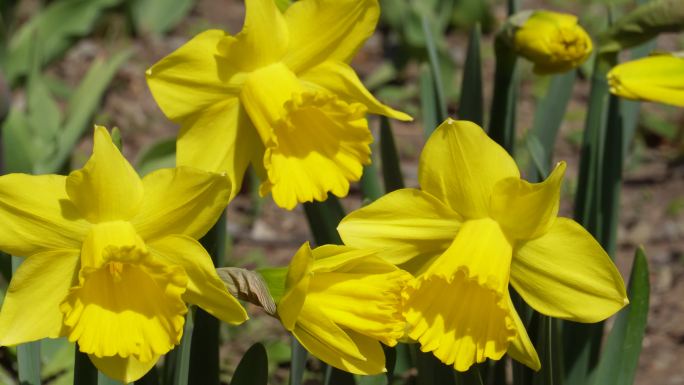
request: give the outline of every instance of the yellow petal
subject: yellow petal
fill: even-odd
[[[347,330],[344,330],[332,320],[328,318],[317,307],[305,302],[298,317],[293,333],[297,336],[296,332],[299,330],[304,330],[323,344],[334,347],[340,354],[357,359],[364,359],[363,353],[359,349],[347,332]],[[311,351],[315,356],[317,352]]]
[[[517,335],[514,339],[510,341],[507,353],[510,357],[536,371],[540,370],[541,364],[537,353],[526,331],[523,323],[516,311],[511,300],[510,295],[507,295],[508,307],[510,310],[511,317],[513,318]]]
[[[217,274],[210,257],[203,247],[194,239],[181,235],[172,235],[149,244],[149,249],[154,256],[167,264],[181,266],[185,271],[188,277],[188,285],[183,297],[187,302],[195,304],[222,321],[232,324],[240,324],[248,318],[244,309],[236,299],[230,294]]]
[[[514,161],[503,148],[490,139],[480,127],[472,122],[446,119],[429,138],[421,155],[419,166],[419,179],[422,190],[432,194],[467,219],[483,218],[489,214],[491,195],[495,185],[504,178],[519,178],[520,174]]]
[[[402,189],[390,193],[374,202],[347,215],[339,224],[338,231],[345,244],[357,248],[382,248],[388,250],[396,249],[396,253],[383,253],[383,257],[392,264],[402,264],[414,258],[426,261],[446,250],[455,237],[461,222],[461,217],[447,206],[429,194],[415,189]]]
[[[285,17],[290,33],[290,47],[284,60],[287,65],[297,73],[330,59],[349,62],[367,38],[371,36],[375,29],[380,11],[377,0],[306,0],[293,3],[286,11]]]
[[[278,61],[284,56],[288,48],[289,31],[283,16],[273,0],[245,0],[246,14],[242,31],[234,37],[226,37],[220,42],[218,47],[220,55],[228,59],[235,67],[245,71],[252,71],[260,67],[268,65]]]
[[[311,306],[324,314],[326,318],[332,320],[341,327],[378,340],[389,346],[395,346],[398,340],[404,336],[405,324],[401,311],[401,293],[403,288],[412,277],[408,273],[395,268],[390,271],[382,273],[368,273],[365,264],[382,264],[382,261],[373,256],[368,256],[353,268],[340,271],[321,273],[316,272],[311,280],[306,298],[306,306]]]
[[[384,353],[380,344],[371,338],[349,331],[349,337],[354,345],[358,347],[359,355],[363,358],[359,358],[355,355],[346,354],[337,343],[327,343],[305,328],[299,327],[292,331],[294,335],[303,346],[312,354],[327,364],[337,368],[354,374],[371,375],[381,373],[385,371],[385,360]]]
[[[197,239],[203,236],[215,223],[228,204],[230,193],[230,183],[226,178],[218,174],[212,173],[189,167],[178,167],[178,168],[158,170],[144,177],[143,182],[145,194],[142,206],[137,216],[130,221],[141,236],[148,242],[172,234],[182,234]]]
[[[369,112],[375,114],[384,115],[398,120],[407,121],[411,121],[412,117],[400,111],[395,110],[379,102],[363,85],[353,69],[347,64],[341,61],[328,60],[308,70],[298,76],[308,88],[315,90],[325,90],[348,102],[356,102],[365,105]]]
[[[69,197],[79,211],[82,216],[92,223],[96,223],[113,220],[127,220],[133,217],[137,212],[143,197],[143,187],[138,175],[112,142],[111,138],[105,127],[95,126],[93,154],[83,168],[72,172],[66,179],[66,190]]]
[[[546,234],[523,244],[517,249],[511,267],[511,283],[524,300],[539,312],[553,317],[582,322],[595,322],[606,319],[628,303],[623,280],[610,258],[592,236],[575,221],[564,218],[558,218]]]
[[[250,162],[257,165],[262,165],[263,159],[264,147],[248,117],[237,98],[232,98],[208,108],[193,115],[184,120],[176,144],[178,166],[189,166],[226,175],[231,184],[230,199],[234,198],[240,191],[245,171]]]
[[[4,346],[13,345],[38,340],[44,338],[56,338],[60,336],[63,316],[59,309],[59,305],[69,292],[69,288],[75,283],[79,264],[79,250],[55,250],[35,254],[25,259],[13,276],[3,302],[0,312],[0,345]]]
[[[228,35],[220,30],[209,30],[201,33],[147,70],[146,75],[148,86],[157,103],[168,118],[180,123],[184,117],[206,109],[239,93],[240,83],[235,75],[236,71],[224,58],[217,57],[217,44]]]
[[[491,202],[491,215],[502,227],[508,236],[517,239],[532,239],[544,234],[551,226],[557,217],[560,201],[560,189],[566,167],[565,162],[560,162],[549,177],[541,183],[530,183],[518,178],[507,178],[495,185]]]
[[[626,62],[615,66],[607,75],[611,93],[625,98],[639,100],[654,101],[684,107],[684,57],[668,54],[660,54]]]
[[[104,357],[100,358],[94,355],[89,355],[90,359],[97,369],[113,379],[123,382],[124,384],[133,383],[143,376],[157,363],[159,356],[154,357],[148,361],[142,362],[133,357],[122,358],[118,356]]]
[[[148,362],[169,351],[180,342],[187,308],[181,297],[188,283],[186,274],[180,266],[166,266],[155,261],[148,255],[136,249],[110,247],[106,250],[105,263],[99,268],[83,267],[79,275],[79,285],[72,288],[59,308],[64,314],[64,325],[69,342],[78,342],[81,352],[100,357],[109,357],[117,355],[121,357],[133,356],[139,361]]]
[[[35,176],[23,174],[9,174],[0,177],[0,220],[3,226],[0,236],[0,249],[8,253],[19,256],[26,256],[45,251],[57,249],[79,249],[82,241],[91,225],[81,217],[76,208],[69,199],[65,191],[66,177],[56,175],[47,175]]]
[[[278,315],[283,325],[287,330],[292,331],[298,318],[304,304],[312,275],[311,271],[313,263],[313,257],[308,241],[299,248],[293,257],[288,267],[285,283],[285,290],[283,295],[278,304]]]
[[[515,325],[507,301],[508,276],[512,247],[496,222],[490,219],[465,221],[453,243],[447,251],[435,261],[427,272],[417,278],[406,290],[405,316],[408,324],[408,336],[420,342],[422,351],[431,352],[444,363],[453,365],[457,371],[466,371],[472,364],[484,362],[488,358],[496,360],[501,358],[516,335]],[[445,295],[445,293],[458,293],[458,295]]]

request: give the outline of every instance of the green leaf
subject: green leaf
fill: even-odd
[[[325,375],[323,385],[356,385],[355,376],[352,374],[328,365],[326,365]]]
[[[84,36],[90,33],[95,23],[105,9],[119,4],[123,0],[63,0],[53,2],[22,26],[12,37],[9,43],[7,66],[7,77],[10,84],[14,83],[19,76],[25,75],[31,67],[31,52],[37,40],[41,42],[41,64],[43,65],[53,60],[63,53],[71,44],[71,40],[76,37]]]
[[[382,169],[385,190],[388,193],[404,187],[403,177],[401,171],[400,160],[394,140],[390,122],[387,117],[382,116],[381,119],[380,145]]]
[[[74,351],[73,385],[89,385],[96,384],[98,380],[98,370],[92,363],[88,355],[79,351],[76,347]]]
[[[553,157],[553,150],[555,146],[557,135],[561,125],[569,102],[571,97],[576,75],[575,71],[569,71],[565,73],[553,76],[544,97],[538,102],[535,111],[533,126],[526,139],[529,150],[536,168],[535,172],[530,173],[532,181],[537,181],[545,179],[549,174]]]
[[[303,385],[303,379],[308,353],[304,347],[293,337],[291,337],[292,344],[291,346],[292,352],[291,357],[291,364],[289,380],[289,385]]]
[[[420,96],[421,110],[425,139],[430,138],[429,137],[439,124],[438,117],[438,105],[434,81],[432,76],[432,72],[429,65],[423,63],[420,68],[419,80],[420,90]]]
[[[159,140],[141,151],[141,152],[136,163],[138,172],[142,176],[161,168],[174,167],[175,165],[176,137],[170,137]]]
[[[192,339],[194,330],[193,311],[188,311],[185,321],[181,343],[173,350],[167,354],[165,361],[165,379],[164,384],[181,385],[188,385],[191,348]]]
[[[384,193],[384,189],[380,182],[380,177],[377,166],[376,157],[375,144],[371,144],[372,149],[371,154],[371,164],[364,166],[360,184],[363,200],[363,204],[367,204],[381,197]]]
[[[448,117],[447,110],[447,102],[444,90],[444,84],[442,80],[442,74],[435,37],[430,26],[430,20],[427,15],[423,14],[421,19],[422,23],[423,33],[425,37],[426,47],[428,55],[430,67],[432,72],[434,87],[436,95],[436,102],[437,110],[439,114],[437,118],[440,122],[444,120]]]
[[[89,128],[92,115],[97,111],[102,97],[112,79],[122,64],[132,55],[132,49],[126,49],[115,54],[109,59],[97,59],[91,66],[89,70],[69,101],[65,120],[58,138],[57,153],[53,156],[47,157],[37,160],[36,169],[37,173],[50,173],[60,169],[65,162],[69,159],[74,147],[78,142],[85,131]]]
[[[18,377],[21,385],[41,385],[41,364],[40,341],[35,341],[23,344],[17,346]],[[14,274],[24,259],[20,257],[12,256],[12,270]]]
[[[55,383],[69,384],[73,384],[74,350],[74,344],[69,342],[66,338],[61,338],[57,339],[45,339],[41,341],[41,353],[43,365],[41,369],[41,378],[56,378]]]
[[[266,350],[262,344],[256,343],[249,348],[240,361],[231,380],[230,385],[267,385],[268,379],[268,359]]]
[[[463,73],[460,100],[458,110],[458,119],[471,121],[481,126],[484,124],[484,111],[481,50],[480,45],[481,36],[480,25],[476,24],[471,28]]]
[[[147,34],[160,35],[168,31],[177,25],[188,13],[192,8],[194,0],[128,0],[127,5],[130,11],[136,31],[140,34]]]
[[[514,151],[516,128],[515,129],[518,86],[517,71],[517,56],[509,44],[504,41],[500,34],[495,40],[495,49],[496,59],[494,79],[494,88],[490,111],[490,120],[488,133],[491,138],[503,147],[512,155]],[[510,1],[509,6],[515,3]]]
[[[326,201],[322,202],[305,202],[303,205],[308,222],[315,241],[316,245],[333,244],[342,244],[341,239],[337,231],[338,224],[345,215],[344,211],[337,197],[329,195]]]
[[[456,385],[455,370],[450,366],[444,364],[431,353],[426,353],[419,350],[417,343],[412,346],[416,358],[417,380],[417,385]]]
[[[24,113],[13,107],[9,113],[7,118],[4,123],[0,134],[2,137],[2,153],[3,157],[4,171],[8,173],[18,172],[29,173],[33,172],[35,155],[28,120]]]
[[[220,335],[220,321],[199,307],[195,312],[193,321],[194,325],[191,345],[188,384],[219,385],[219,357]],[[205,236],[199,241],[211,257],[214,266],[222,266],[226,242],[226,216],[225,210],[218,220]]]
[[[648,315],[650,286],[649,281],[649,272],[647,259],[642,248],[638,248],[635,253],[629,284],[628,293],[630,304],[619,312],[608,337],[597,368],[593,383],[597,385],[612,385],[633,384],[638,366],[638,361],[642,348],[642,343],[645,333]]]

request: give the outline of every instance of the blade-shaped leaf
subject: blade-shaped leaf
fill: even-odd
[[[230,382],[231,385],[267,385],[268,379],[268,359],[266,350],[262,344],[256,343],[249,348],[240,361]]]
[[[462,79],[460,100],[458,110],[458,119],[473,121],[481,126],[484,124],[484,111],[481,50],[480,47],[481,34],[480,25],[476,24],[471,28]]]
[[[633,384],[638,365],[638,361],[642,348],[642,341],[644,337],[648,315],[650,286],[649,281],[649,272],[647,259],[642,248],[638,248],[635,254],[628,289],[628,295],[630,299],[630,304],[619,312],[612,329],[608,337],[597,368],[593,384],[598,385],[608,385]]]
[[[170,30],[181,21],[192,8],[194,0],[128,0],[128,5],[137,33],[160,35]]]
[[[36,16],[32,18],[15,33],[9,43],[7,66],[7,77],[10,83],[14,83],[17,77],[25,75],[31,67],[31,51],[37,40],[41,41],[41,63],[45,64],[53,60],[64,52],[69,47],[72,38],[87,35],[92,29],[103,10],[121,3],[124,0],[64,0],[52,2]]]

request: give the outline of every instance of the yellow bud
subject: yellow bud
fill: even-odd
[[[660,54],[624,63],[616,66],[607,75],[611,93],[626,99],[652,101],[684,107],[684,57],[677,54]]]
[[[574,15],[545,11],[534,11],[516,30],[514,36],[514,46],[517,53],[534,63],[534,72],[538,74],[548,74],[565,72],[582,64],[588,57],[592,51],[592,42],[586,31],[577,23],[577,19]]]

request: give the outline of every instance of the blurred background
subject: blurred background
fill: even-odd
[[[143,174],[160,167],[172,166],[176,126],[165,118],[154,101],[146,85],[144,70],[203,30],[217,28],[236,34],[241,28],[245,10],[242,0],[0,0],[0,114],[3,120],[3,141],[10,130],[16,143],[4,143],[3,170],[45,171],[55,164],[65,170],[82,166],[90,152],[93,123],[121,129],[125,155]],[[651,308],[636,384],[684,384],[680,361],[684,353],[684,149],[684,109],[643,102],[634,141],[629,148],[622,194],[617,263],[626,279],[635,248],[643,244],[651,267]],[[421,113],[421,75],[428,62],[420,12],[433,14],[431,26],[437,41],[443,87],[448,100],[450,116],[457,118],[462,72],[470,28],[478,22],[482,31],[482,66],[485,107],[490,103],[494,69],[493,34],[507,15],[503,0],[382,0],[381,23],[352,63],[366,85],[380,100],[414,116],[413,123],[392,122],[403,172],[407,187],[417,187],[417,163],[425,138],[424,120],[431,121]],[[245,183],[242,191],[228,208],[229,245],[225,260],[227,265],[252,268],[286,264],[302,242],[312,238],[301,206],[290,212],[278,208],[269,197],[260,199],[254,190],[255,183]],[[252,320],[239,327],[224,328],[225,341],[222,352],[222,371],[227,381],[244,351],[255,342],[263,342],[268,350],[272,385],[286,383],[290,341],[278,323],[251,306]],[[556,144],[554,160],[565,160],[569,166],[563,190],[562,216],[572,216],[579,152],[586,111],[591,61],[581,67]],[[632,0],[523,0],[519,9],[546,9],[574,13],[592,36],[605,27],[609,12],[614,18],[634,7]],[[537,102],[544,94],[550,78],[532,74],[532,64],[519,60],[521,87],[518,106],[518,160],[521,170],[529,169],[532,161],[523,140],[531,127]],[[69,384],[74,347],[59,341],[44,346],[44,384]],[[16,384],[15,350],[0,347],[0,384]],[[665,51],[684,51],[684,35],[661,35],[654,49]],[[353,186],[349,197],[341,201],[349,211],[362,205],[358,185]],[[7,273],[0,277],[0,288],[7,289]],[[371,125],[377,134],[378,120],[371,116]],[[3,260],[4,273],[10,264]]]

